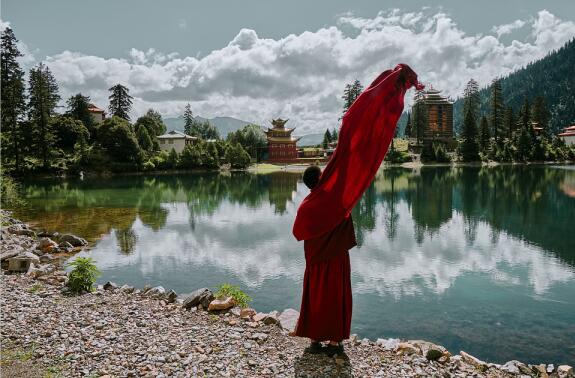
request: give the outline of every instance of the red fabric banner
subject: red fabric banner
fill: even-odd
[[[293,228],[293,233],[297,240],[306,240],[318,237],[330,231],[340,224],[350,212],[374,178],[384,158],[393,137],[398,120],[403,110],[405,92],[414,85],[418,89],[424,88],[418,82],[416,73],[407,65],[401,63],[393,69],[383,72],[355,101],[343,117],[337,148],[323,172],[317,185],[299,206]]]

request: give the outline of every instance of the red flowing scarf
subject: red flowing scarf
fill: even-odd
[[[337,148],[323,172],[317,185],[301,204],[298,210],[293,228],[293,233],[297,240],[306,240],[318,237],[332,230],[345,219],[373,180],[384,158],[393,137],[398,120],[403,110],[405,92],[414,85],[418,89],[424,88],[418,82],[416,73],[406,64],[400,64],[393,69],[383,72],[355,101],[343,117]]]

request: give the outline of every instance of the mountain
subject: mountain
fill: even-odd
[[[550,126],[553,134],[575,122],[575,40],[574,38],[557,51],[553,51],[543,58],[529,64],[525,67],[508,75],[502,79],[502,93],[506,106],[512,106],[516,115],[520,109],[526,96],[532,105],[536,96],[543,96],[551,115]],[[463,99],[459,98],[454,104],[454,126],[457,131],[461,130],[463,119]],[[487,116],[489,110],[489,87],[480,90],[481,112]]]
[[[224,138],[231,132],[236,131],[249,124],[253,124],[254,123],[241,120],[231,117],[217,117],[209,119],[204,118],[199,116],[193,118],[201,122],[207,121],[216,127],[221,137]],[[175,130],[184,131],[184,121],[182,117],[178,117],[176,118],[164,118],[163,120],[166,126],[168,131]]]
[[[300,137],[302,138],[298,141],[297,145],[302,147],[307,146],[314,146],[320,144],[324,143],[323,142],[324,133],[314,133],[312,134],[307,134]]]

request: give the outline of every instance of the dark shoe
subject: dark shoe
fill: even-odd
[[[338,343],[337,345],[328,344],[324,349],[324,353],[329,357],[332,357],[339,354],[340,355],[344,354],[344,348],[342,343]]]
[[[323,352],[325,348],[324,348],[320,342],[311,342],[309,346],[304,350],[304,353],[314,354],[318,354]]]

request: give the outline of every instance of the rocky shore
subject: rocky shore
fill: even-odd
[[[345,342],[345,354],[332,357],[304,353],[308,340],[289,336],[299,314],[294,309],[264,314],[248,308],[239,309],[231,298],[215,299],[209,289],[203,288],[185,296],[160,287],[133,288],[127,285],[120,287],[110,282],[99,286],[95,292],[77,296],[66,295],[66,273],[61,270],[62,259],[85,246],[82,238],[37,232],[3,213],[1,253],[3,270],[0,278],[2,314],[0,331],[1,351],[0,372],[3,377],[161,377],[223,376],[232,377],[330,377],[573,377],[573,370],[570,366],[530,365],[512,360],[502,365],[484,362],[464,352],[452,356],[444,347],[420,340],[403,341],[395,339],[361,340],[354,336]],[[5,274],[12,264],[11,271],[22,271],[27,263],[27,271],[20,274]]]

